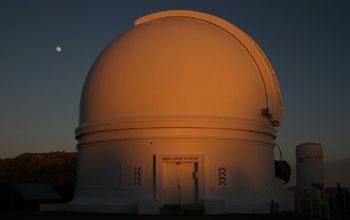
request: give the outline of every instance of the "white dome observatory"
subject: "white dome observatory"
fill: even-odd
[[[271,201],[279,202],[281,210],[293,210],[293,196],[284,189],[284,181],[276,178],[274,171],[274,140],[276,133],[274,127],[282,122],[280,90],[274,71],[263,53],[253,40],[242,31],[228,22],[221,19],[204,13],[189,11],[165,11],[140,18],[135,21],[135,26],[115,39],[101,54],[90,70],[83,89],[80,106],[80,124],[76,131],[78,154],[77,189],[70,207],[77,211],[126,213],[144,213],[143,207],[148,205],[157,208],[166,205],[183,205],[204,204],[208,214],[239,213],[269,213]],[[154,215],[158,211],[148,211]]]

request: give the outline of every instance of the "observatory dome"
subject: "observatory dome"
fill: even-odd
[[[80,129],[78,135],[86,128],[93,126],[139,120],[154,122],[155,118],[164,121],[169,125],[169,121],[190,120],[198,121],[198,119],[207,120],[243,121],[263,126],[279,125],[281,121],[281,104],[279,87],[271,66],[263,53],[255,43],[241,30],[229,23],[219,18],[198,12],[180,11],[166,11],[139,18],[135,23],[135,27],[116,38],[101,54],[92,67],[86,80],[81,99],[80,114]]]
[[[102,52],[90,69],[82,93],[80,107],[80,124],[76,131],[78,155],[77,170],[77,184],[74,198],[70,204],[74,211],[155,214],[159,214],[159,208],[169,205],[204,205],[206,214],[245,213],[269,213],[271,201],[279,202],[281,211],[291,210],[293,203],[293,195],[284,189],[285,182],[275,177],[274,158],[274,139],[277,133],[274,127],[282,123],[280,90],[275,74],[269,62],[259,47],[242,31],[228,22],[214,16],[198,12],[188,11],[166,11],[145,16],[135,21],[135,26],[119,36]]]

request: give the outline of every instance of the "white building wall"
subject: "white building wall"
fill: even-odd
[[[273,137],[269,135],[254,132],[220,129],[211,129],[210,133],[216,134],[216,138],[205,135],[206,129],[201,129],[169,128],[164,131],[157,129],[99,132],[83,137],[79,146],[78,180],[77,184],[76,195],[71,204],[76,207],[91,206],[96,210],[106,211],[106,207],[115,207],[111,209],[117,212],[121,211],[136,212],[139,200],[162,200],[161,194],[162,190],[159,186],[161,179],[154,178],[161,175],[160,168],[157,164],[157,155],[198,155],[200,159],[198,172],[199,178],[198,188],[199,194],[199,202],[215,200],[224,201],[226,208],[226,212],[260,212],[269,213],[271,200],[280,201],[274,190],[276,180],[274,176]],[[112,140],[112,137],[118,137],[120,132],[124,135],[134,133],[142,134],[151,137],[161,133],[163,138],[144,138],[133,140]],[[142,168],[141,186],[133,185],[133,179],[132,172],[134,168]],[[227,177],[225,186],[219,186],[218,170],[221,166],[225,168]],[[170,138],[181,133],[192,134],[197,138]],[[166,200],[161,202],[166,205]]]

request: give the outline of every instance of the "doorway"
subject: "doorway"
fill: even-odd
[[[198,161],[167,161],[163,163],[163,178],[162,182],[163,187],[162,192],[162,203],[168,205],[183,205],[196,204],[198,200]]]

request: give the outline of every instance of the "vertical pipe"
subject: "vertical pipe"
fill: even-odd
[[[183,215],[184,213],[183,206],[181,204],[181,188],[179,184],[178,186],[178,203],[180,211],[180,215]]]
[[[313,214],[313,193],[312,190],[309,194],[309,209],[310,215],[312,218]]]
[[[328,191],[326,194],[326,205],[327,219],[330,219],[330,196]]]
[[[321,219],[322,215],[322,204],[321,193],[319,190],[318,195],[318,206],[319,216]]]
[[[300,214],[299,199],[299,192],[295,192],[295,211],[296,215],[299,215]]]
[[[178,203],[181,207],[181,188],[179,184],[178,187]]]
[[[156,174],[157,176],[156,171],[157,173],[156,166],[156,155],[153,155],[153,196],[155,201],[156,199],[157,194],[156,196],[157,190],[156,192],[157,184],[157,179],[155,178],[157,178]]]
[[[195,162],[194,165],[194,171],[195,177],[194,175],[195,185],[195,200],[197,204],[199,200],[198,183],[199,182],[198,175],[198,162]]]

